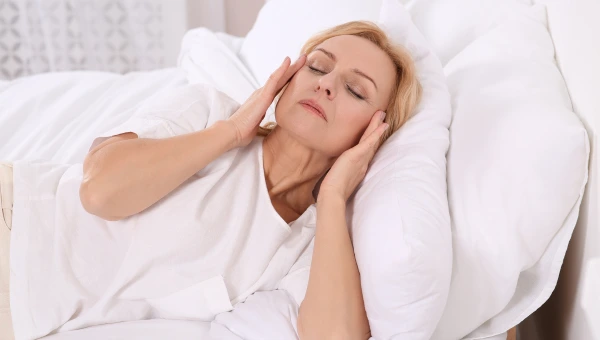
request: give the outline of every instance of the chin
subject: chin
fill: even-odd
[[[278,125],[300,143],[313,150],[318,150],[331,157],[338,157],[341,153],[347,149],[338,141],[334,142],[335,139],[327,138],[331,134],[328,130],[327,122],[318,117],[310,115],[301,108],[297,110],[292,109],[283,115],[276,114]]]
[[[296,140],[303,145],[313,150],[317,150],[331,158],[337,157],[347,149],[342,147],[339,143],[334,144],[331,140],[327,140],[324,136],[326,136],[326,132],[320,133],[308,124],[294,124],[290,127],[284,126],[279,126],[292,136]]]
[[[296,119],[289,121],[285,121],[280,124],[279,125],[302,144],[312,148],[315,148],[323,142],[323,137],[324,131],[313,123],[309,121],[305,120]]]

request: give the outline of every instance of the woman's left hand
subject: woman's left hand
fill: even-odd
[[[319,190],[319,197],[332,195],[340,197],[346,202],[358,185],[365,177],[369,164],[374,156],[379,146],[380,138],[389,126],[387,123],[382,123],[386,113],[382,111],[377,111],[373,116],[369,125],[357,145],[347,150],[339,156],[323,180]]]

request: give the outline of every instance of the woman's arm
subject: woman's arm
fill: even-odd
[[[215,159],[235,146],[236,138],[234,128],[223,122],[219,121],[207,129],[186,134],[163,139],[133,138],[96,146],[85,159],[83,165],[84,176],[80,188],[80,197],[83,207],[90,213],[108,220],[119,220],[140,212],[157,202]]]
[[[365,177],[368,166],[380,144],[381,137],[389,125],[383,122],[386,113],[378,110],[373,116],[359,143],[338,157],[321,184],[317,200],[317,222],[313,254],[306,295],[301,305],[298,318],[298,332],[301,340],[358,339],[369,339],[370,329],[363,300],[359,273],[346,221],[346,203],[358,185]]]
[[[84,175],[80,188],[80,197],[83,207],[90,213],[108,220],[119,220],[141,212],[161,199],[222,154],[233,148],[248,145],[257,134],[258,127],[267,110],[280,90],[304,64],[307,58],[303,55],[293,65],[287,56],[281,65],[271,76],[263,87],[255,91],[249,99],[227,120],[219,121],[207,129],[164,139],[126,138],[116,141],[106,141],[90,151],[83,164]]]
[[[320,195],[317,205],[317,223],[313,255],[307,291],[301,306],[298,318],[298,332],[301,340],[319,340],[336,339],[345,340],[358,339],[362,340],[370,338],[370,329],[364,305],[360,281],[360,277],[346,223],[346,200],[341,195]]]

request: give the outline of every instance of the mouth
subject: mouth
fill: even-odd
[[[322,108],[318,103],[313,100],[303,100],[299,102],[306,110],[319,116],[327,122],[327,118]]]

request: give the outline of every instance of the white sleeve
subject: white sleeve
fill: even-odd
[[[130,109],[126,114],[127,120],[116,126],[96,136],[92,143],[90,150],[103,141],[113,136],[128,132],[134,132],[141,138],[161,139],[189,133],[204,129],[219,120],[226,119],[238,109],[241,105],[225,94],[205,84],[193,84],[165,90]]]
[[[304,299],[307,289],[311,265],[314,246],[314,236],[313,238],[307,247],[285,277],[279,282],[277,289],[281,289],[290,294],[299,307]]]

